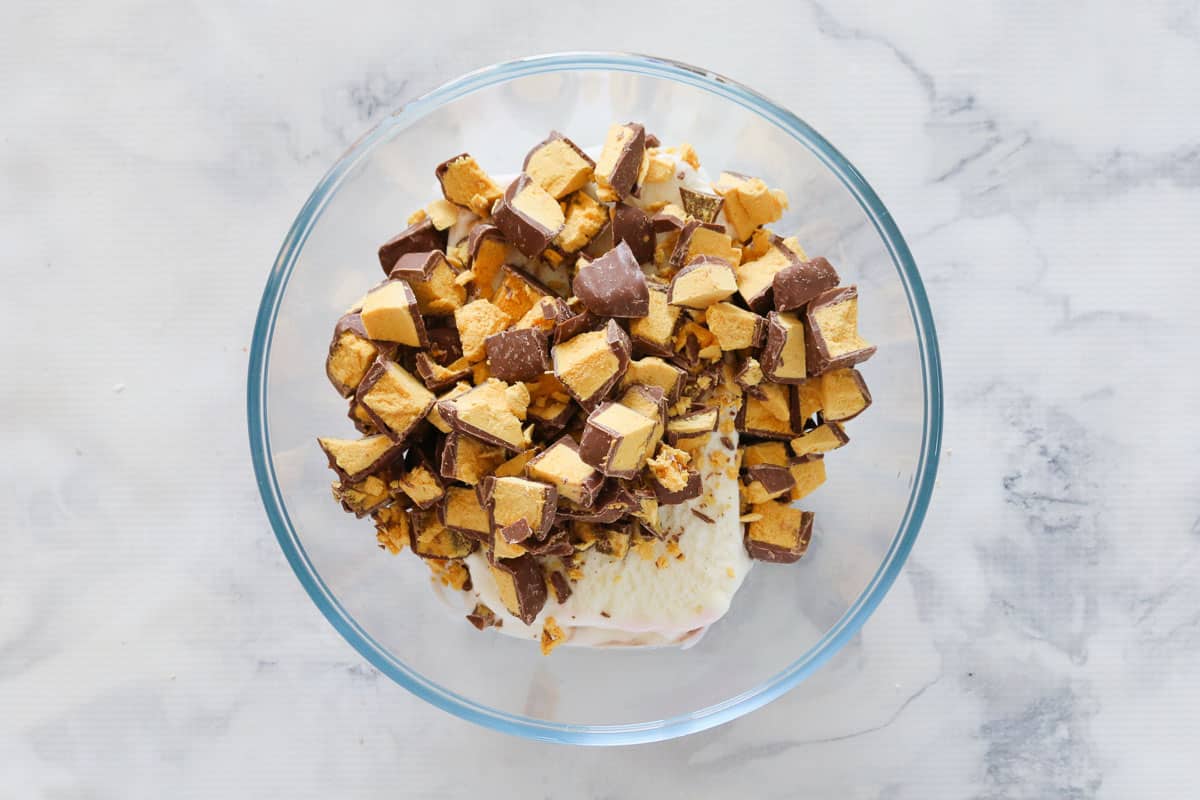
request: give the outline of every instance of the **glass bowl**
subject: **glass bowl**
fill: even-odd
[[[930,498],[938,459],[942,409],[940,369],[932,315],[913,259],[889,213],[855,168],[799,117],[733,81],[692,66],[628,54],[574,53],[520,59],[467,74],[406,105],[361,138],[321,180],[288,233],[266,284],[252,343],[248,382],[249,433],[254,469],[266,511],[288,561],[320,611],[364,658],[399,684],[445,710],[490,728],[531,738],[585,744],[624,744],[673,738],[732,720],[776,698],[818,668],[859,629],[891,586],[916,538]],[[545,658],[530,642],[476,630],[437,599],[425,567],[407,552],[396,558],[378,550],[370,523],[345,514],[329,496],[330,473],[314,439],[319,435],[353,436],[344,404],[325,380],[324,359],[334,320],[380,278],[376,247],[405,226],[407,215],[438,195],[432,167],[452,154],[468,150],[494,174],[518,171],[525,150],[555,128],[585,144],[599,143],[611,122],[642,121],[667,144],[691,141],[709,171],[728,169],[756,175],[787,191],[791,209],[772,229],[797,236],[810,254],[827,256],[847,282],[860,286],[860,330],[880,349],[862,369],[874,396],[874,407],[848,425],[852,444],[828,456],[828,482],[803,504],[817,514],[813,543],[795,566],[757,564],[727,614],[691,649],[594,650],[564,647]]]

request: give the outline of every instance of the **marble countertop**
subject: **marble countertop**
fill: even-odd
[[[449,24],[439,4],[362,3],[118,2],[76,5],[72,10],[20,1],[0,9],[0,234],[3,347],[0,574],[0,798],[463,796],[483,791],[490,797],[1173,798],[1191,795],[1200,735],[1200,430],[1194,348],[1200,333],[1200,6],[1195,1],[1066,3],[744,3],[707,12],[694,3],[647,23],[643,4],[613,0],[596,9],[522,15],[518,32],[500,3],[459,2]],[[769,707],[715,730],[664,744],[609,750],[554,747],[483,731],[426,705],[368,667],[315,610],[281,556],[253,488],[243,418],[247,347],[262,283],[285,231],[316,180],[355,137],[404,99],[469,69],[530,52],[601,47],[648,52],[705,65],[744,81],[799,112],[858,165],[894,213],[923,271],[939,327],[946,380],[945,448],[935,501],[905,572],[859,637],[814,677]]]

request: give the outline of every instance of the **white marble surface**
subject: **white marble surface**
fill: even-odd
[[[649,22],[645,4],[613,0],[587,10],[521,14],[523,30],[497,35],[512,17],[497,2],[423,3],[30,3],[0,7],[0,328],[3,344],[0,576],[0,798],[463,796],[486,790],[489,797],[1170,798],[1192,796],[1200,732],[1200,432],[1195,350],[1200,316],[1200,6],[1192,0],[1145,3],[741,3],[703,12],[690,3]],[[606,46],[678,57],[738,77],[797,110],[856,162],[896,215],[923,271],[937,316],[946,376],[947,418],[940,489],[907,570],[859,638],[814,678],[768,708],[716,730],[669,743],[615,751],[554,747],[491,734],[427,706],[366,666],[315,610],[279,554],[252,484],[243,419],[246,352],[260,288],[283,234],[316,179],[353,138],[404,98],[468,69],[524,53]]]

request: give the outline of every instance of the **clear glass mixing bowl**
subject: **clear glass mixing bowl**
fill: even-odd
[[[378,669],[428,702],[481,725],[527,737],[585,744],[622,744],[671,738],[720,724],[765,704],[801,681],[852,637],[887,592],[913,544],[930,499],[938,458],[942,408],[940,366],[932,317],[917,268],[890,215],[857,170],[797,116],[737,83],[693,66],[628,54],[579,53],[544,56],[503,63],[463,76],[408,104],[361,138],[323,177],[289,231],[267,282],[254,331],[248,382],[249,433],[255,472],[267,514],[290,564],[319,609],[348,641]],[[599,142],[612,121],[640,120],[666,144],[690,141],[709,170],[729,169],[761,176],[787,192],[792,206],[774,230],[797,235],[808,252],[828,256],[846,281],[860,286],[860,329],[880,350],[862,369],[874,396],[874,407],[850,424],[851,445],[828,456],[828,482],[803,504],[818,513],[813,544],[804,559],[792,566],[759,565],[750,573],[730,612],[693,649],[605,650],[561,648],[544,658],[533,644],[475,629],[440,603],[430,586],[429,572],[411,553],[394,558],[378,550],[370,523],[345,514],[329,497],[330,472],[314,440],[317,435],[352,435],[343,402],[327,384],[323,364],[332,325],[340,313],[380,278],[375,248],[405,225],[406,216],[436,196],[432,167],[452,154],[468,150],[494,173],[516,172],[528,147],[556,128],[584,143]]]

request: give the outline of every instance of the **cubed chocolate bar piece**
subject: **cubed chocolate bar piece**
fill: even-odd
[[[748,307],[760,314],[765,313],[773,307],[773,287],[775,276],[786,269],[802,263],[798,256],[783,244],[783,241],[776,237],[771,240],[763,254],[757,258],[740,264],[735,270],[740,293]]]
[[[805,456],[815,454],[821,454],[841,447],[849,442],[849,438],[843,426],[839,422],[827,421],[790,442],[791,447],[796,456]]]
[[[730,172],[723,172],[714,188],[725,199],[724,212],[739,241],[743,241],[750,237],[755,228],[780,219],[788,204],[787,196],[782,190],[768,188],[762,180]]]
[[[403,255],[413,252],[426,252],[434,250],[444,250],[447,243],[446,233],[435,228],[431,219],[424,217],[379,247],[378,254],[381,267],[385,275],[390,273],[396,262]]]
[[[622,241],[606,254],[595,260],[581,265],[573,280],[573,291],[586,308],[594,314],[604,317],[631,318],[645,317],[649,310],[649,294],[645,275],[634,256],[628,244]]]
[[[819,295],[808,304],[806,315],[808,330],[808,353],[811,374],[820,374],[832,369],[849,367],[867,360],[875,353],[876,348],[860,337],[857,329],[858,307],[857,302],[858,294],[855,285],[830,290]]]
[[[837,286],[840,278],[830,263],[824,258],[817,258],[810,261],[802,261],[787,267],[775,274],[773,281],[773,295],[775,308],[779,311],[791,311],[799,309],[824,292]]]
[[[614,243],[624,242],[630,249],[635,260],[639,263],[653,262],[656,239],[650,215],[640,208],[624,203],[617,203],[612,210],[611,220]]]
[[[805,327],[803,322],[795,313],[771,311],[768,316],[766,342],[761,354],[761,363],[763,371],[767,378],[776,383],[802,383],[806,378],[806,358]]]
[[[548,247],[565,225],[565,216],[556,199],[527,175],[522,173],[505,191],[493,214],[494,223],[504,234],[507,240],[528,258],[537,257]]]
[[[387,481],[378,475],[369,475],[362,480],[354,483],[339,481],[332,483],[332,493],[335,501],[339,502],[345,511],[361,518],[373,512],[393,500]]]
[[[677,268],[681,268],[698,256],[710,256],[719,258],[731,264],[740,264],[742,250],[734,245],[732,239],[718,226],[702,223],[697,220],[689,220],[680,232],[670,256],[670,264]]]
[[[488,511],[492,530],[499,533],[509,544],[519,544],[531,537],[541,539],[546,536],[554,522],[557,491],[554,485],[518,477],[499,477],[489,476],[481,483],[483,504]]]
[[[774,563],[793,563],[803,556],[811,540],[814,514],[793,507],[782,501],[772,501],[751,507],[751,513],[760,516],[746,526],[744,542],[747,553],[752,559]]]
[[[439,315],[450,314],[466,303],[466,288],[456,281],[461,271],[453,266],[441,251],[407,253],[398,259],[389,276],[393,280],[403,280],[410,286],[416,298],[422,315]]]
[[[472,436],[452,433],[442,443],[440,466],[440,473],[445,478],[473,486],[477,484],[507,459],[503,448],[486,443]]]
[[[637,360],[631,361],[621,380],[621,387],[625,388],[632,385],[642,384],[661,388],[668,403],[674,403],[679,399],[687,374],[685,370],[658,357],[650,356]]]
[[[633,122],[610,127],[594,170],[594,175],[600,199],[606,202],[623,199],[633,192],[645,152],[645,131],[642,125]]]
[[[593,506],[604,483],[604,475],[580,458],[578,444],[570,435],[562,437],[528,462],[527,471],[530,477],[556,487],[560,496],[582,507],[588,508]]]
[[[489,379],[452,400],[439,401],[439,410],[443,418],[453,430],[517,452],[529,446],[528,434],[522,427],[530,400],[528,390],[521,382],[510,385],[493,378]]]
[[[533,147],[526,156],[521,170],[552,196],[559,199],[585,186],[591,179],[595,162],[572,141],[557,131],[551,131],[548,138]]]
[[[436,167],[435,173],[446,199],[457,205],[468,208],[479,216],[487,216],[501,193],[500,188],[469,154],[462,153],[447,160]]]
[[[546,333],[535,328],[506,330],[490,336],[485,340],[487,364],[493,377],[505,382],[536,381],[550,366],[548,339]]]
[[[547,598],[546,581],[542,570],[536,559],[531,555],[526,554],[516,558],[495,558],[490,563],[490,570],[497,587],[501,601],[509,612],[527,625],[532,624],[544,606]]]
[[[823,456],[819,455],[810,455],[793,461],[789,467],[789,472],[794,482],[789,498],[794,501],[802,499],[810,494],[826,481],[826,473]]]
[[[682,489],[676,490],[670,489],[658,482],[653,482],[653,487],[658,503],[662,506],[677,505],[699,497],[703,494],[703,485],[698,470],[688,470],[685,483]]]
[[[735,419],[736,428],[740,432],[761,438],[789,440],[799,432],[800,421],[793,422],[792,415],[790,386],[765,382],[758,385],[756,393],[747,393]]]
[[[701,192],[684,187],[679,188],[683,209],[687,214],[703,223],[715,223],[724,205],[724,199],[717,195]]]
[[[670,357],[674,354],[674,340],[682,319],[682,308],[670,305],[668,301],[669,287],[658,283],[648,283],[648,306],[646,315],[630,321],[630,335],[636,351],[641,354]]]
[[[318,443],[329,459],[329,465],[345,483],[356,483],[386,467],[400,457],[404,451],[403,447],[381,433],[351,440],[328,437],[318,438]]]
[[[629,365],[631,345],[628,337],[615,321],[610,320],[603,330],[582,333],[551,348],[554,373],[572,396],[586,409],[594,408],[609,392],[621,377]]]
[[[480,502],[477,492],[471,488],[452,486],[446,488],[446,492],[440,507],[440,518],[445,527],[481,542],[490,541],[491,529],[487,512]]]
[[[413,508],[408,510],[408,517],[410,533],[410,545],[414,553],[423,558],[444,559],[463,559],[476,549],[477,545],[476,541],[456,531],[448,529],[441,521],[436,511]]]
[[[668,441],[675,446],[679,441],[705,436],[716,430],[719,417],[717,409],[700,407],[692,409],[682,414],[670,418],[667,423],[667,431]]]
[[[819,379],[822,413],[827,421],[843,422],[852,419],[871,405],[872,398],[861,372],[853,368],[831,370],[822,374]]]
[[[393,361],[380,358],[367,372],[357,390],[356,401],[363,407],[379,429],[385,432],[398,442],[404,441],[416,430],[436,401],[436,397],[413,375]]]
[[[580,458],[609,477],[632,478],[640,471],[655,442],[654,435],[659,422],[620,404],[608,402],[603,404],[590,414],[586,422],[580,443]]]
[[[471,362],[482,361],[486,356],[485,342],[488,337],[506,329],[513,320],[510,316],[488,300],[480,299],[468,303],[454,312],[454,318],[459,334],[464,358]]]
[[[661,387],[642,384],[633,384],[624,389],[617,402],[655,421],[656,426],[653,438],[655,443],[664,435],[667,418],[667,403],[665,394]]]
[[[326,374],[334,388],[344,397],[350,397],[355,391],[368,370],[380,352],[379,346],[368,337],[358,313],[350,313],[343,316],[335,327],[326,362]]]
[[[706,314],[706,323],[711,333],[715,336],[722,351],[740,350],[761,346],[765,338],[766,330],[766,320],[759,315],[728,302],[718,302],[708,307]]]
[[[672,279],[668,295],[668,302],[673,305],[697,309],[704,309],[733,295],[738,289],[733,269],[729,262],[713,256],[699,256],[690,260]]]
[[[780,497],[792,490],[796,485],[796,481],[788,467],[769,464],[758,464],[744,468],[745,480],[741,489],[741,495],[746,504],[761,504]]]
[[[428,343],[424,324],[415,295],[407,282],[400,280],[389,280],[373,290],[364,298],[360,318],[363,329],[370,339],[393,342],[412,347],[426,347]]]

